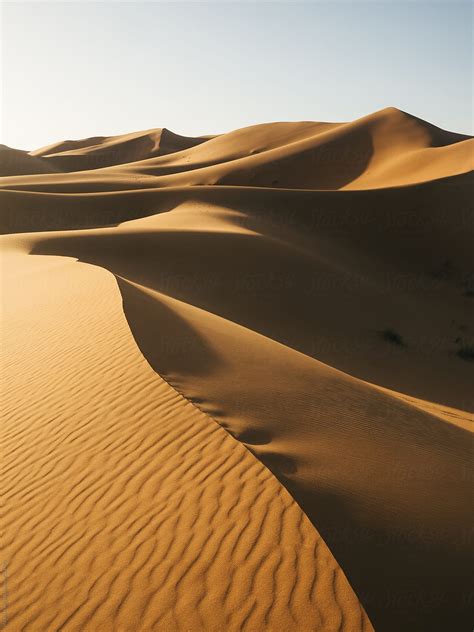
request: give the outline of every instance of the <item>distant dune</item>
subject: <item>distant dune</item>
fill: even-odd
[[[54,173],[59,170],[50,163],[25,151],[10,148],[4,145],[0,145],[0,176],[41,174],[45,173],[49,174]]]
[[[186,138],[163,128],[119,136],[60,142],[29,153],[4,147],[0,150],[3,312],[4,489],[9,629],[38,631],[381,632],[470,631],[472,480],[470,431],[473,418],[474,290],[472,190],[473,139],[441,129],[393,107],[348,123],[291,122],[258,125],[211,137]]]

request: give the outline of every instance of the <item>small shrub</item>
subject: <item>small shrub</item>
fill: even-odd
[[[445,280],[451,279],[454,275],[455,269],[452,259],[446,259],[439,267],[432,272],[432,276],[435,278]]]
[[[394,330],[390,328],[387,328],[380,332],[381,337],[386,341],[398,346],[405,346],[405,344],[402,337],[399,333]]]
[[[457,351],[457,356],[464,360],[469,361],[474,361],[474,345],[470,344],[462,344]]]

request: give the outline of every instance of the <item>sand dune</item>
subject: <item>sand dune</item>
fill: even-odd
[[[64,171],[78,171],[86,169],[92,169],[147,159],[156,156],[161,156],[194,147],[206,141],[208,137],[192,138],[181,136],[165,128],[109,137],[94,137],[78,141],[64,141],[30,152],[33,157],[40,157],[52,167]]]
[[[184,138],[162,130],[60,143],[28,155],[51,166],[50,174],[11,175],[0,180],[4,237],[5,337],[5,479],[10,580],[9,616],[13,630],[250,630],[324,632],[335,630],[391,632],[470,629],[469,608],[471,487],[469,433],[474,407],[469,351],[472,347],[472,141],[390,108],[350,123],[276,123],[259,125],[214,137]]]
[[[4,521],[9,562],[9,621],[14,630],[173,630],[308,629],[323,619],[328,630],[371,630],[370,624],[331,553],[296,503],[265,467],[200,410],[183,398],[149,367],[131,338],[113,277],[106,272],[61,258],[34,258],[12,254],[6,266],[15,274],[4,282],[10,299],[4,318],[10,332],[4,341],[6,354],[4,397],[5,404],[3,482],[7,514]],[[29,288],[28,295],[9,290],[9,283]]]
[[[39,157],[34,156],[25,151],[14,149],[0,144],[0,176],[20,175],[27,174],[37,174],[46,173],[50,174],[59,170],[54,167]]]
[[[389,108],[350,123],[338,124],[304,122],[300,123],[276,123],[253,126],[212,138],[188,139],[174,135],[166,130],[170,146],[175,148],[160,155],[161,130],[108,138],[84,147],[79,140],[79,149],[69,149],[70,143],[32,153],[52,160],[57,167],[71,159],[76,171],[103,166],[107,168],[80,175],[62,175],[55,178],[13,179],[5,182],[6,188],[52,191],[78,192],[85,186],[117,189],[144,186],[223,185],[330,190],[349,189],[366,189],[413,184],[464,173],[473,168],[473,141],[469,137],[444,131],[394,108]],[[113,168],[100,163],[102,155]],[[66,151],[57,152],[65,146]]]

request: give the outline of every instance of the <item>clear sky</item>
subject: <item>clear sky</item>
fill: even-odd
[[[391,104],[450,130],[472,134],[472,7],[469,1],[406,0],[332,1],[320,2],[189,2],[5,2],[2,11],[2,143],[28,150],[59,140],[122,133],[161,126],[186,135],[218,133],[255,123],[282,120],[350,121]]]

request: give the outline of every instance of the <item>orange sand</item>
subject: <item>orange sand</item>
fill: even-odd
[[[255,126],[215,137],[186,138],[161,129],[114,137],[67,141],[28,153],[6,148],[0,151],[2,243],[3,335],[3,472],[5,545],[8,568],[7,620],[10,630],[117,631],[383,632],[469,630],[470,470],[469,429],[474,408],[472,364],[455,353],[473,342],[471,174],[473,142],[390,107],[351,123],[275,123]],[[398,345],[380,334],[390,328],[402,337]]]

